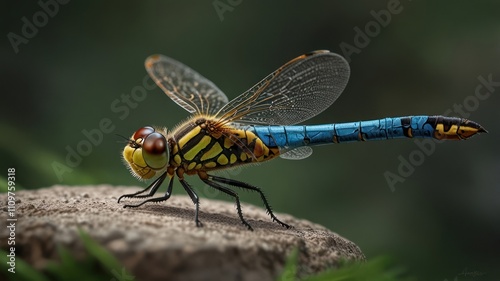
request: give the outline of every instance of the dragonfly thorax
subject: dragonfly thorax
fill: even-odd
[[[170,136],[169,143],[172,143],[171,149],[169,166],[173,169],[180,169],[189,175],[204,173],[208,171],[223,169],[239,165],[267,161],[279,155],[279,149],[276,147],[269,147],[248,128],[239,128],[229,125],[224,124],[211,116],[200,115],[193,117],[177,126],[169,135]]]
[[[125,147],[123,151],[123,158],[133,175],[141,179],[149,179],[153,177],[158,173],[165,170],[168,163],[170,151],[170,146],[166,136],[166,129],[155,128],[148,126],[141,128],[134,133]]]

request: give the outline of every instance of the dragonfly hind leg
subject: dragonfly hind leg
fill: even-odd
[[[219,177],[217,176],[207,175],[209,180],[213,181],[211,183],[217,182],[229,185],[248,190],[257,192],[259,193],[264,204],[267,212],[269,214],[273,221],[288,229],[292,227],[291,226],[283,222],[277,218],[274,214],[270,205],[269,204],[267,199],[261,189],[257,187],[250,185],[246,183],[230,179]]]
[[[232,190],[217,183],[208,179],[202,179],[205,183],[214,188],[229,195],[230,196],[235,198],[237,210],[238,215],[241,221],[249,230],[253,231],[253,229],[249,223],[245,220],[243,216],[240,202],[238,194]]]

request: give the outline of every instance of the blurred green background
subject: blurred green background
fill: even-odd
[[[107,183],[115,185],[145,185],[131,176],[121,162],[120,154],[123,145],[115,134],[128,136],[143,125],[163,125],[171,128],[189,115],[169,99],[157,88],[148,91],[142,100],[126,105],[121,96],[130,95],[141,87],[146,73],[142,64],[148,55],[162,53],[181,61],[217,84],[232,99],[291,58],[316,49],[328,49],[350,58],[351,79],[344,93],[331,108],[306,123],[311,124],[365,120],[385,117],[421,114],[442,114],[458,105],[466,103],[463,113],[455,112],[449,115],[472,118],[487,128],[490,132],[465,142],[448,142],[436,145],[435,150],[408,176],[390,188],[384,173],[397,173],[401,158],[406,159],[420,149],[413,140],[403,140],[324,146],[316,148],[312,156],[302,161],[275,160],[258,166],[222,173],[263,188],[276,211],[288,213],[324,225],[359,245],[368,258],[387,254],[422,280],[473,280],[463,272],[476,272],[475,280],[500,280],[500,198],[498,110],[500,86],[493,87],[490,96],[481,100],[474,98],[480,76],[500,83],[500,3],[496,1],[235,1],[142,1],[135,5],[123,3],[74,1],[58,6],[59,10],[44,18],[39,3],[3,2],[1,22],[3,41],[0,52],[2,93],[0,156],[2,167],[16,167],[17,184],[32,189],[55,185],[85,185]],[[113,129],[87,151],[79,164],[71,168],[67,161],[68,149],[75,150],[86,138],[82,132],[96,130],[105,117],[112,121]],[[202,197],[228,199],[214,193],[194,178],[190,180]],[[39,25],[36,31],[23,29],[23,17]],[[244,201],[261,205],[258,196],[244,193]],[[56,176],[54,165],[61,169],[65,164],[70,170]],[[386,16],[381,24],[376,22],[376,15],[387,15],[392,10],[390,21]],[[370,35],[363,41],[357,28],[363,31],[368,27]],[[126,106],[128,112],[114,110],[113,106]],[[177,183],[175,194],[185,194]],[[0,177],[5,188],[6,173]]]

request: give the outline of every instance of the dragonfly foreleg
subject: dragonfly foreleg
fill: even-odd
[[[165,201],[169,199],[172,193],[173,183],[173,178],[171,178],[166,192],[164,196],[160,197],[152,198],[145,200],[142,202],[138,204],[134,205],[124,205],[124,208],[133,208],[138,207],[146,203],[151,202],[158,202]],[[153,195],[161,184],[161,181],[154,189],[154,191],[152,190],[149,195],[136,196],[135,198],[148,197]]]
[[[188,194],[195,205],[196,210],[195,211],[195,222],[197,227],[199,227],[203,226],[200,220],[199,219],[199,198],[197,194],[196,193],[187,182],[183,179],[179,179],[179,180],[181,184],[184,188]]]
[[[119,197],[118,200],[118,204],[122,198],[141,198],[150,197],[154,195],[158,189],[159,187],[163,182],[166,177],[167,173],[168,172],[165,172],[147,187],[143,190],[130,194],[125,194]],[[139,195],[149,190],[150,188],[151,190],[148,195]]]
[[[268,202],[267,199],[261,189],[257,187],[250,185],[246,183],[230,179],[215,176],[209,175],[208,174],[209,179],[218,182],[245,189],[257,192],[259,193],[264,204],[267,212],[270,216],[272,220],[284,227],[289,228],[287,229],[291,228],[291,226],[279,220],[274,214],[271,207]]]

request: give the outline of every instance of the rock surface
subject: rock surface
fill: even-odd
[[[16,192],[16,255],[38,268],[43,268],[49,260],[57,259],[57,245],[63,245],[77,257],[85,255],[78,231],[79,227],[115,255],[122,264],[139,280],[275,280],[282,270],[285,261],[292,249],[299,248],[299,274],[303,276],[337,266],[340,259],[365,260],[364,254],[355,244],[319,225],[284,214],[276,214],[280,219],[295,227],[291,229],[286,229],[273,222],[263,209],[242,202],[244,216],[254,228],[253,232],[246,229],[240,222],[233,203],[201,198],[200,218],[205,227],[197,228],[194,223],[194,206],[188,196],[172,196],[167,202],[147,204],[135,209],[123,209],[124,202],[138,203],[140,199],[125,200],[118,204],[116,199],[122,194],[136,192],[138,188],[115,187],[107,185],[79,187],[59,186],[30,191]],[[5,222],[7,218],[7,196],[4,192],[0,197],[2,211],[0,220]],[[7,238],[9,234],[5,227],[0,232],[1,249],[7,249]]]

